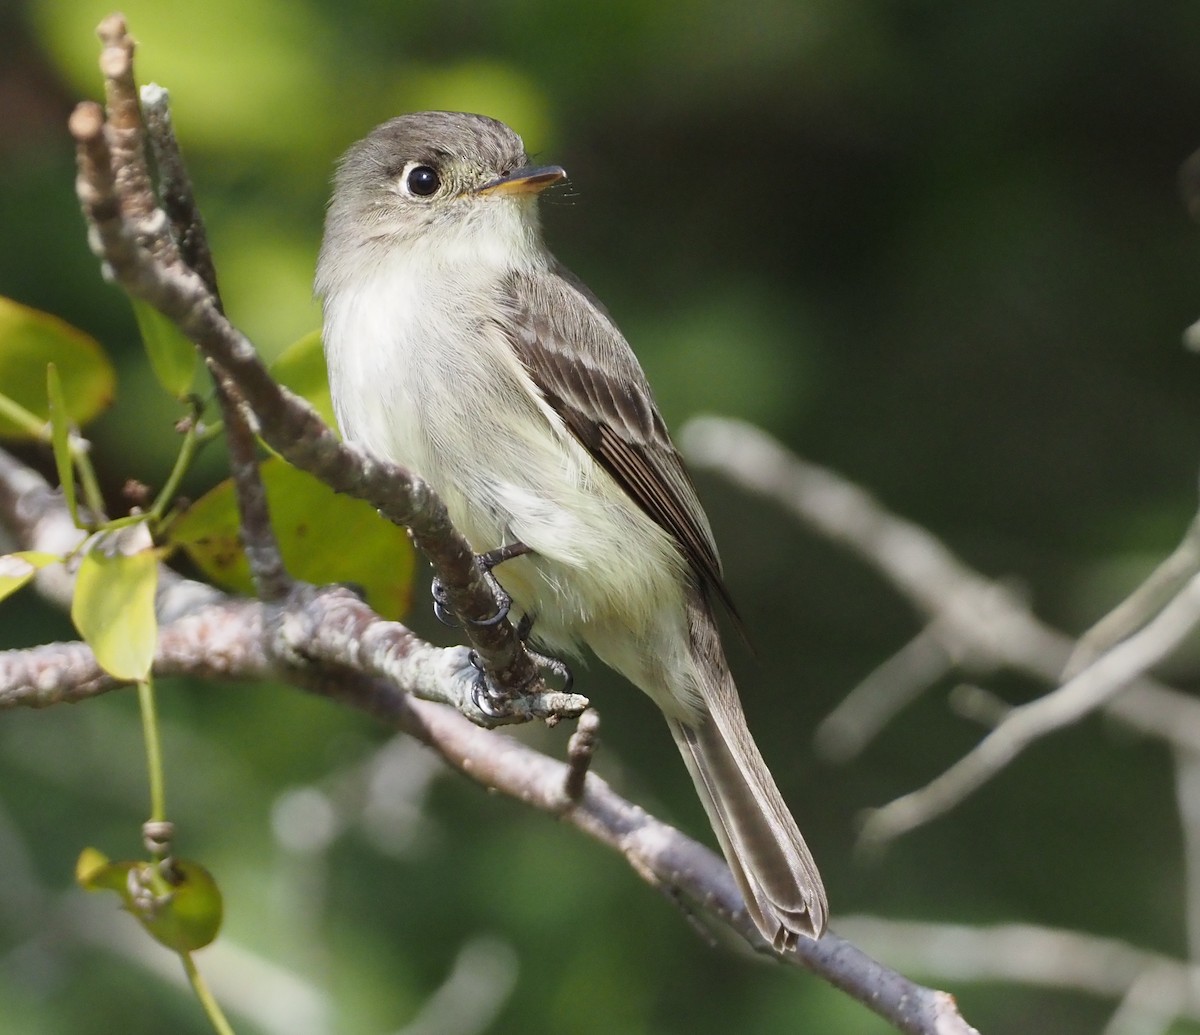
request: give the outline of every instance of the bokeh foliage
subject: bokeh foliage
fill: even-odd
[[[1175,542],[1196,508],[1197,370],[1179,335],[1200,313],[1200,237],[1176,197],[1176,168],[1200,142],[1200,6],[1163,0],[986,4],[821,0],[607,4],[236,0],[187,5],[138,0],[123,5],[139,43],[139,78],[168,86],[231,313],[269,357],[318,324],[309,284],[334,157],[381,119],[420,107],[471,108],[511,121],[534,151],[567,167],[574,189],[543,207],[554,250],[604,298],[642,358],[670,423],[710,409],[755,420],[935,530],[982,571],[1023,580],[1041,614],[1076,631],[1100,615]],[[517,982],[487,1032],[883,1032],[883,1024],[814,981],[711,949],[615,859],[557,826],[404,755],[406,780],[380,788],[364,767],[386,738],[371,722],[285,689],[171,684],[159,689],[180,847],[214,872],[226,896],[225,937],[294,970],[328,998],[339,1031],[401,1030],[444,979],[462,947],[485,934],[509,946]],[[701,486],[759,657],[735,656],[752,726],[823,867],[835,911],[980,922],[1016,919],[1096,931],[1174,954],[1184,952],[1180,844],[1166,751],[1093,722],[1041,746],[955,813],[875,859],[854,854],[855,813],[924,781],[972,743],[980,730],[949,714],[939,693],[910,710],[866,757],[844,770],[818,761],[809,734],[819,716],[918,628],[913,615],[870,575],[763,505],[707,478]],[[206,1031],[193,1002],[98,948],[55,932],[77,854],[88,842],[135,851],[144,795],[133,697],[115,695],[80,707],[0,716],[0,1025],[21,1033]],[[160,485],[174,453],[176,409],[147,370],[128,303],[101,281],[75,207],[65,119],[75,99],[99,93],[92,28],[108,8],[91,0],[30,0],[0,9],[0,294],[60,315],[99,339],[121,365],[118,404],[94,427],[97,461],[113,500],[128,476]],[[698,834],[708,829],[669,739],[649,704],[595,666],[579,676],[605,717],[601,770],[629,793]],[[1075,996],[966,985],[955,989],[968,1017],[988,1032],[1094,1032],[1108,1007]],[[21,596],[0,609],[5,646],[72,635],[64,620]],[[222,477],[220,455],[208,455],[187,490],[198,496]],[[562,752],[564,731],[520,734]],[[1010,679],[1000,688],[1017,701],[1039,689]],[[421,612],[413,618],[430,636],[448,638]]]

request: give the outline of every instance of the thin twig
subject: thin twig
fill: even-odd
[[[1178,545],[1141,584],[1081,637],[1064,670],[1064,678],[1070,678],[1102,653],[1143,625],[1168,601],[1178,592],[1185,582],[1200,571],[1200,514],[1192,522]]]
[[[269,505],[259,469],[257,444],[249,419],[238,402],[237,386],[221,368],[210,362],[218,404],[224,421],[243,546],[258,596],[267,600],[281,600],[292,586],[270,519]],[[158,192],[181,262],[201,279],[218,313],[224,313],[215,266],[206,231],[170,115],[168,92],[160,87],[148,85],[141,94],[146,139],[153,154],[158,174]]]
[[[1100,1035],[1165,1035],[1184,1011],[1186,991],[1180,987],[1171,969],[1148,969],[1135,979]]]
[[[1054,685],[1075,649],[1073,639],[1041,622],[1012,590],[975,573],[929,532],[893,514],[862,489],[833,472],[796,457],[762,431],[738,421],[703,417],[687,424],[681,438],[693,463],[714,469],[750,491],[777,500],[804,523],[874,567],[928,618],[927,632],[936,635],[943,651],[965,669],[986,672],[1009,667]],[[895,837],[944,813],[1001,769],[1033,742],[1098,709],[1141,731],[1200,751],[1200,703],[1144,676],[1147,670],[1173,650],[1200,617],[1200,585],[1189,584],[1175,601],[1137,635],[1116,648],[1067,685],[1030,704],[1011,709],[972,753],[921,789],[875,811],[865,833],[874,838]],[[863,747],[874,731],[865,729],[850,747]]]
[[[203,218],[195,199],[193,188],[171,118],[168,90],[154,84],[149,84],[141,90],[141,109],[145,123],[145,133],[153,154],[158,174],[158,191],[162,206],[171,224],[173,237],[184,263],[200,277],[221,312],[224,312],[215,266]]]
[[[1200,754],[1184,748],[1178,748],[1174,751],[1176,804],[1182,833],[1185,879],[1185,906],[1184,913],[1189,957],[1194,961],[1200,961]]]
[[[457,613],[468,618],[488,618],[497,607],[491,588],[478,570],[471,547],[451,525],[444,506],[426,483],[398,466],[377,459],[333,436],[312,407],[274,382],[249,341],[226,320],[201,277],[177,259],[178,253],[165,235],[166,217],[156,206],[152,191],[139,173],[141,132],[130,62],[132,51],[123,19],[113,15],[103,23],[106,87],[112,107],[122,113],[121,149],[109,148],[102,111],[95,104],[81,104],[68,124],[77,144],[79,167],[77,192],[89,224],[89,239],[111,277],[132,295],[149,303],[169,318],[236,384],[237,394],[257,432],[288,461],[318,477],[336,490],[368,501],[390,519],[409,528],[417,546],[429,557]],[[492,625],[466,623],[465,633],[498,684],[510,688],[529,688],[539,673],[509,621]]]
[[[926,627],[905,646],[866,677],[821,721],[814,734],[818,752],[831,761],[845,762],[857,756],[896,714],[952,669],[953,664],[937,631]]]
[[[140,192],[135,208],[156,222],[163,218],[169,228],[170,247],[160,243],[152,253],[165,270],[182,266],[199,277],[216,312],[223,313],[215,269],[203,220],[196,203],[182,153],[172,127],[166,90],[150,90],[148,104],[132,106],[138,115],[129,118],[130,149],[124,161],[132,167],[131,180]],[[218,402],[224,422],[243,547],[258,595],[265,600],[281,600],[292,587],[271,522],[266,492],[259,471],[257,444],[249,417],[238,403],[237,387],[224,370],[210,361]],[[113,16],[100,25],[101,38],[117,41],[108,70],[110,104],[117,103],[124,109],[134,101],[127,94],[136,90],[132,70],[133,47],[122,20]],[[141,196],[154,190],[147,166],[143,137],[155,157],[163,209],[158,209],[154,199]],[[143,107],[146,112],[146,125],[141,124]]]
[[[571,801],[578,801],[582,795],[588,771],[598,745],[598,736],[600,721],[598,712],[589,708],[579,719],[575,730],[568,742],[568,772],[564,787],[565,794]]]
[[[1200,1021],[1200,967],[1117,940],[1074,931],[1023,924],[1006,924],[986,927],[901,921],[868,916],[841,917],[840,930],[879,954],[904,961],[907,969],[961,982],[1013,982],[1037,987],[1080,992],[1105,999],[1123,1000],[1145,975],[1156,975],[1162,989],[1171,989],[1168,998],[1178,1003],[1178,1016]]]
[[[1111,649],[1059,689],[1009,711],[1001,723],[965,756],[923,787],[869,813],[861,834],[868,841],[889,841],[948,811],[1002,770],[1017,755],[1039,739],[1076,722],[1096,710],[1127,687],[1131,681],[1170,654],[1200,623],[1200,577],[1194,578],[1148,625]]]

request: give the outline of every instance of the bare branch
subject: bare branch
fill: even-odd
[[[727,866],[719,856],[622,798],[592,772],[587,774],[577,797],[568,793],[580,763],[565,764],[471,722],[458,711],[418,697],[446,700],[461,710],[471,698],[465,648],[434,648],[397,623],[382,621],[348,590],[297,586],[283,603],[231,599],[172,575],[161,598],[178,616],[162,625],[154,669],[158,675],[192,674],[228,680],[275,678],[347,703],[421,740],[467,778],[562,819],[622,855],[642,878],[728,926],[762,952],[770,952],[750,919]],[[914,1033],[971,1033],[946,994],[916,985],[829,932],[817,943],[804,939],[783,959],[807,968],[860,1001],[903,1031]],[[40,706],[104,693],[119,685],[100,671],[89,649],[81,644],[54,644],[28,651],[0,652],[0,707]],[[46,511],[66,508],[36,475],[0,451],[0,518],[7,517],[5,477],[42,501]],[[544,705],[548,715],[582,710],[587,700],[560,701],[552,695],[533,694],[524,703],[534,718]],[[44,548],[35,537],[40,529],[55,535],[57,526],[43,514],[10,529],[25,548]],[[190,611],[171,599],[202,601]]]
[[[1165,1035],[1183,1011],[1184,990],[1180,988],[1173,973],[1169,971],[1149,970],[1140,975],[1134,982],[1100,1035]]]
[[[877,569],[924,613],[947,622],[947,633],[954,633],[957,612],[978,609],[1004,612],[1003,601],[991,602],[995,596],[1012,598],[1012,593],[975,574],[924,529],[891,513],[863,489],[833,472],[797,457],[764,432],[744,422],[704,416],[687,422],[680,438],[693,465],[719,470],[723,476],[752,493],[774,499],[816,532],[844,546]],[[964,642],[971,646],[979,640],[973,614],[962,616],[969,630]],[[1008,638],[998,632],[995,637],[998,643]]]
[[[564,790],[569,799],[577,802],[582,795],[587,775],[595,752],[598,746],[599,714],[593,709],[589,708],[579,719],[576,730],[572,735],[568,743],[568,772]]]
[[[713,852],[651,816],[615,793],[605,781],[590,773],[581,800],[573,803],[563,791],[569,768],[504,737],[501,749],[495,746],[496,735],[472,725],[450,710],[413,702],[424,732],[415,733],[428,743],[435,743],[452,765],[479,782],[561,818],[624,856],[634,870],[650,883],[667,888],[698,911],[721,920],[759,950],[770,952],[750,920],[725,862]],[[948,994],[919,986],[874,960],[835,933],[829,931],[817,942],[801,938],[793,950],[781,954],[782,960],[808,968],[885,1018],[901,1031],[916,1033],[972,1033]]]
[[[418,547],[432,560],[457,614],[486,619],[496,608],[490,585],[480,575],[470,546],[451,525],[443,505],[426,483],[396,465],[382,462],[337,439],[308,404],[274,382],[249,341],[226,320],[203,279],[181,260],[166,231],[168,221],[157,205],[143,171],[142,130],[130,65],[132,47],[122,18],[112,15],[99,29],[105,44],[102,63],[111,112],[120,114],[117,125],[106,124],[98,105],[82,103],[68,123],[77,145],[78,163],[77,193],[89,224],[89,241],[104,262],[106,272],[130,294],[149,303],[169,318],[236,384],[239,401],[248,409],[252,427],[291,463],[315,475],[336,490],[369,501],[393,521],[408,526]],[[500,686],[524,689],[536,680],[537,669],[508,621],[489,626],[466,624],[466,635]]]
[[[965,669],[987,672],[1008,667],[1055,685],[1076,646],[1071,638],[1039,621],[1012,591],[977,574],[925,530],[888,512],[869,494],[834,473],[797,458],[763,432],[742,422],[706,417],[687,424],[682,439],[693,463],[715,469],[745,489],[778,501],[803,522],[873,566],[930,619],[924,635],[934,637],[946,656]],[[1114,717],[1142,731],[1200,750],[1200,703],[1144,677],[1143,673],[1171,652],[1200,618],[1200,580],[1194,579],[1148,626],[1101,658],[1071,682],[1040,699],[1005,713],[998,726],[973,752],[927,786],[875,811],[865,833],[874,838],[892,838],[945,812],[995,774],[1034,741],[1101,708]],[[862,730],[855,741],[845,740],[846,703],[825,720],[842,729],[842,754],[865,744],[875,730]],[[894,711],[895,702],[862,702],[866,684],[852,695],[856,718],[868,710],[885,719]],[[919,659],[931,674],[940,671],[923,638]]]
[[[179,250],[183,262],[200,277],[219,308],[223,311],[215,266],[202,216],[196,203],[191,182],[174,129],[169,108],[169,95],[165,88],[150,83],[141,90],[141,109],[158,174],[158,193],[171,226],[172,238]]]
[[[1189,956],[1194,960],[1200,960],[1200,754],[1179,747],[1174,753],[1176,803],[1179,815],[1183,840],[1186,883],[1185,888],[1185,919]]]
[[[218,366],[209,361],[216,388],[216,396],[224,421],[243,546],[258,596],[266,600],[280,600],[292,587],[271,523],[266,492],[259,472],[257,443],[247,415],[239,404],[236,383]],[[178,255],[162,255],[168,266],[180,261],[201,279],[218,312],[223,312],[215,268],[203,222],[170,117],[167,92],[159,87],[147,87],[142,93],[142,109],[146,122],[146,137],[155,159],[163,208],[171,229],[171,240]],[[131,76],[127,87],[133,87]]]
[[[291,590],[293,583],[285,567],[279,545],[271,523],[269,503],[260,473],[257,443],[247,413],[237,402],[238,393],[236,384],[220,366],[210,363],[215,385],[217,401],[224,420],[230,467],[239,518],[239,532],[257,595],[266,601],[279,601]]]
[[[821,754],[831,761],[845,762],[857,756],[894,716],[953,668],[953,659],[947,654],[937,631],[928,627],[870,674],[835,707],[818,726],[815,733],[815,743]]]
[[[416,1017],[399,1030],[395,1035],[441,1035],[446,1032],[483,1032],[488,1030],[515,988],[518,968],[517,954],[508,943],[490,936],[476,936],[463,946],[444,982],[423,1005]]]
[[[1169,655],[1200,622],[1200,577],[1196,577],[1145,627],[1107,652],[1062,687],[1038,699],[1010,710],[998,726],[974,749],[923,788],[903,796],[870,813],[862,830],[865,840],[890,840],[944,813],[998,773],[1025,748],[1041,738],[1094,712],[1131,683],[1135,678]]]
[[[327,994],[307,978],[275,963],[224,935],[205,950],[206,976],[224,1005],[267,1035],[320,1035],[334,1030],[332,1004]],[[55,923],[40,938],[61,937],[61,931],[71,932],[83,942],[111,954],[177,988],[187,988],[186,976],[176,960],[107,902],[77,889],[62,896]]]
[[[1143,625],[1168,601],[1177,594],[1185,583],[1200,571],[1200,514],[1192,522],[1178,546],[1139,586],[1081,637],[1065,668],[1064,679],[1073,676],[1102,653]]]
[[[34,548],[31,544],[40,544],[37,548],[52,554],[65,555],[77,547],[83,540],[85,534],[75,526],[65,506],[60,492],[53,490],[39,474],[22,464],[6,451],[0,449],[0,522],[24,548]],[[41,569],[36,578],[36,585],[43,595],[62,609],[69,608],[73,592],[73,579],[60,564]]]
[[[986,927],[895,921],[868,916],[843,917],[839,926],[846,934],[880,954],[903,961],[907,968],[945,980],[989,982],[1004,981],[1058,990],[1082,992],[1106,999],[1124,1000],[1139,983],[1151,977],[1163,1000],[1176,1007],[1177,1016],[1200,1020],[1200,968],[1160,954],[1143,950],[1120,941],[1067,930],[1019,924]]]
[[[206,603],[161,626],[153,669],[156,675],[245,680],[277,678],[360,708],[392,723],[406,711],[406,693],[453,708],[475,724],[488,727],[537,719],[552,722],[579,715],[588,705],[586,697],[558,692],[515,694],[509,711],[499,718],[480,710],[474,695],[475,673],[464,648],[438,648],[423,641],[398,623],[384,621],[345,589],[299,586],[283,601],[274,604],[235,598]],[[71,642],[0,652],[0,708],[41,707],[82,700],[127,685],[103,673],[87,645]],[[195,596],[195,584],[180,579],[174,582],[168,595]]]

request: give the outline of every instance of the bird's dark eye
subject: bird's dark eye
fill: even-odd
[[[410,193],[417,196],[427,197],[435,193],[441,185],[440,177],[434,168],[424,165],[417,165],[407,172],[406,185]]]

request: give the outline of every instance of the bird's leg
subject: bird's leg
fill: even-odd
[[[492,573],[494,568],[508,560],[531,553],[531,548],[520,542],[514,542],[475,556],[476,566],[492,591],[497,603],[497,612],[488,618],[480,620],[468,619],[471,624],[478,626],[493,626],[507,618],[511,605],[511,599]],[[450,607],[448,592],[443,582],[435,576],[431,585],[435,616],[444,624],[455,628],[460,624],[459,618]]]
[[[513,695],[511,691],[497,685],[482,664],[476,652],[471,650],[468,658],[479,674],[474,694],[475,702],[479,710],[495,719],[508,715],[507,705]],[[476,561],[484,575],[489,579],[499,602],[498,614],[492,618],[474,624],[493,625],[508,615],[512,601],[490,572],[493,568],[509,559],[531,553],[532,549],[522,543],[514,543],[477,556]],[[528,645],[535,619],[534,612],[524,612],[518,620],[515,631],[537,668],[558,677],[562,682],[561,693],[569,694],[573,686],[573,675],[569,667],[560,659],[535,650]],[[444,596],[439,597],[442,587],[434,581],[435,613],[444,621],[453,618],[445,604]]]
[[[524,645],[531,658],[537,666],[550,672],[562,680],[563,684],[560,693],[570,693],[573,686],[573,675],[569,667],[560,659],[537,651],[528,645],[532,631],[535,617],[533,612],[525,612],[519,619],[516,628],[516,634]]]
[[[471,649],[467,658],[478,674],[473,693],[474,702],[481,712],[493,718],[506,717],[509,713],[509,703],[515,693],[498,685],[487,671],[476,652]],[[526,649],[537,668],[551,673],[562,680],[561,694],[569,694],[573,686],[573,675],[569,667],[560,659],[537,652],[526,645]],[[523,615],[517,630],[519,636],[524,626],[527,633],[533,622]],[[516,692],[520,692],[525,687],[519,687]]]

